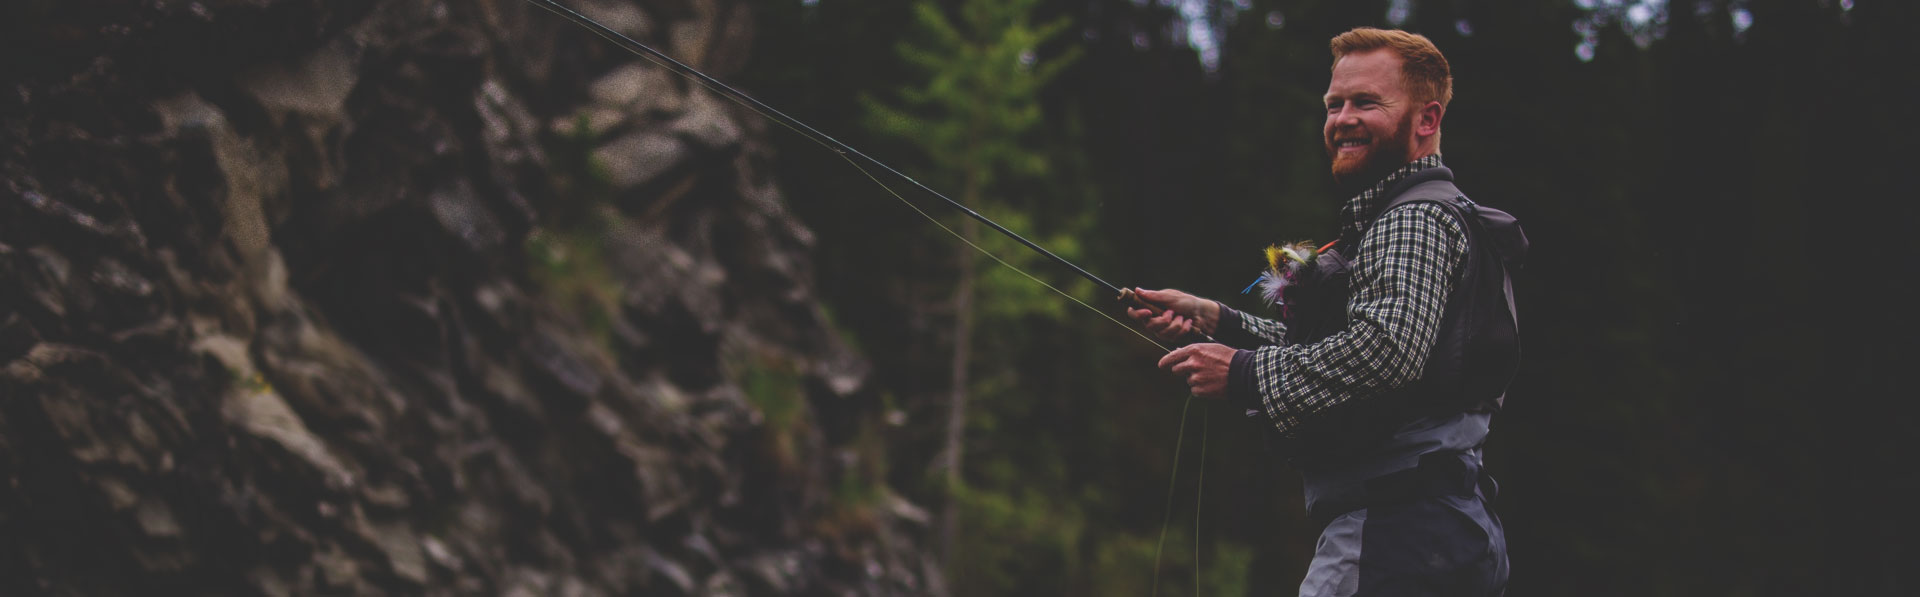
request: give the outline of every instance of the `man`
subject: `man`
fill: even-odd
[[[1335,330],[1307,338],[1283,323],[1249,315],[1177,290],[1136,290],[1137,296],[1161,310],[1131,309],[1128,314],[1165,339],[1201,332],[1221,342],[1184,345],[1161,360],[1160,367],[1184,376],[1194,394],[1244,405],[1301,473],[1310,516],[1324,527],[1299,594],[1303,596],[1392,595],[1502,595],[1508,575],[1503,529],[1488,504],[1494,487],[1482,472],[1481,447],[1518,355],[1504,268],[1486,238],[1471,204],[1460,198],[1439,158],[1441,124],[1452,92],[1448,62],[1425,36],[1361,27],[1331,40],[1334,63],[1325,102],[1323,139],[1337,184],[1352,196],[1343,207],[1341,239],[1318,263],[1323,267],[1350,267],[1341,305],[1332,310]],[[1289,298],[1289,322],[1305,316]]]

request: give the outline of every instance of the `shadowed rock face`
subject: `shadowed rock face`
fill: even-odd
[[[809,232],[790,216],[763,160],[764,122],[519,0],[252,0],[112,3],[19,2],[6,9],[6,32],[43,59],[6,58],[0,103],[0,555],[0,594],[612,594],[921,593],[940,590],[922,551],[924,515],[883,486],[874,450],[858,448],[880,409],[862,358],[838,340],[810,289]],[[723,77],[743,60],[752,30],[748,2],[575,0],[583,11]]]

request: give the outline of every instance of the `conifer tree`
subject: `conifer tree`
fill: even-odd
[[[900,90],[897,105],[866,97],[869,126],[882,134],[901,139],[923,152],[934,172],[930,179],[958,190],[957,201],[1011,226],[1020,222],[995,194],[1011,180],[1038,177],[1047,171],[1046,156],[1023,137],[1041,122],[1040,88],[1078,55],[1072,52],[1043,61],[1036,58],[1041,44],[1058,35],[1068,24],[1063,20],[1037,25],[1030,22],[1038,0],[967,0],[958,6],[958,18],[952,18],[933,0],[922,0],[914,7],[915,34],[897,48],[903,58],[926,77],[922,83]],[[956,282],[952,293],[953,324],[948,413],[940,464],[949,496],[941,526],[942,555],[951,563],[958,510],[953,494],[963,486],[961,477],[977,312],[997,307],[982,303],[998,300],[1028,306],[1048,305],[1046,301],[1019,300],[1034,291],[1030,284],[999,283],[978,271],[976,254],[971,246],[955,245]],[[1019,266],[1032,259],[999,238],[981,238],[977,221],[958,217],[957,233]]]

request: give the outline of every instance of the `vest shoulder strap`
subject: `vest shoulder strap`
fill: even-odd
[[[1446,207],[1457,207],[1459,201],[1466,200],[1464,196],[1451,180],[1436,179],[1418,183],[1400,193],[1387,203],[1375,216],[1376,220],[1398,207],[1417,202],[1430,202],[1447,204]],[[1464,227],[1467,222],[1460,222]]]

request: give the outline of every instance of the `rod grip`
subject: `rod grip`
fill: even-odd
[[[1116,298],[1120,302],[1125,305],[1131,307],[1147,309],[1157,316],[1165,310],[1157,305],[1146,301],[1130,288],[1124,288]]]

